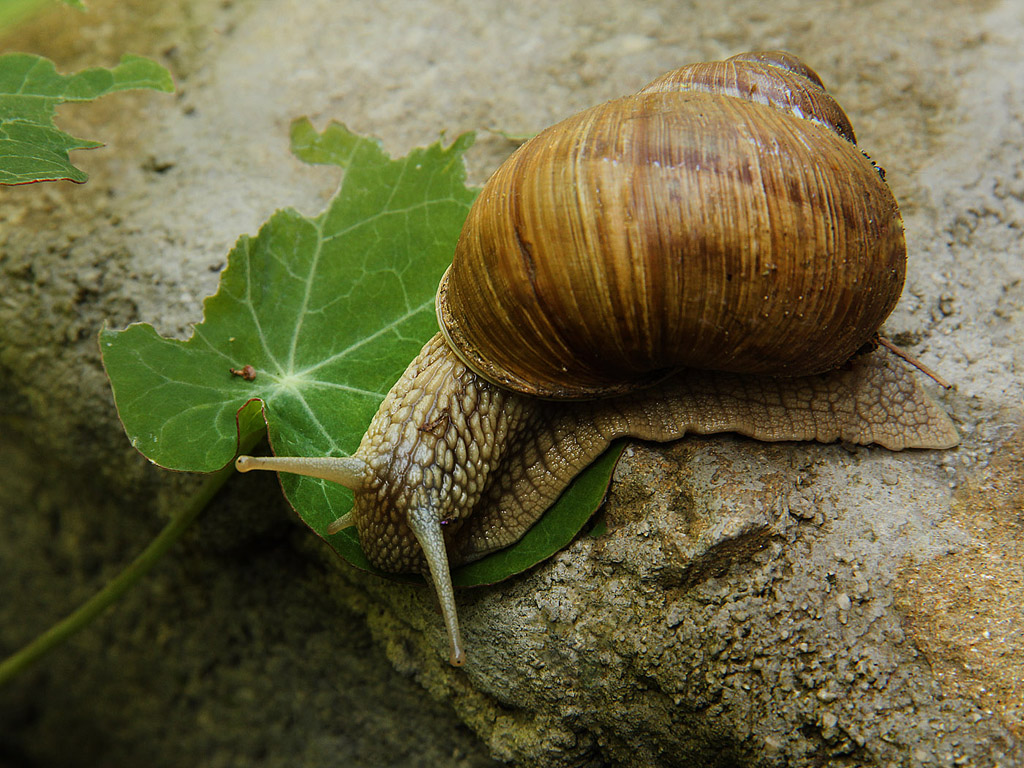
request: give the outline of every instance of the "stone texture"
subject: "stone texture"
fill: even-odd
[[[195,481],[153,469],[131,450],[118,425],[99,362],[95,335],[101,325],[150,320],[164,333],[187,336],[234,240],[286,205],[315,214],[338,180],[332,169],[303,166],[287,152],[287,124],[301,114],[378,135],[393,154],[463,130],[483,130],[469,160],[472,178],[483,180],[513,145],[492,129],[527,134],[595,102],[629,92],[671,66],[757,48],[790,48],[816,68],[850,114],[861,144],[884,168],[904,212],[910,258],[907,288],[887,331],[957,386],[941,396],[965,438],[954,452],[897,454],[844,446],[764,445],[726,436],[630,447],[616,472],[601,536],[582,538],[550,562],[506,583],[459,595],[470,662],[462,671],[447,667],[444,634],[430,592],[375,579],[338,563],[277,501],[274,479],[235,481],[152,576],[99,621],[0,694],[0,763],[15,765],[486,765],[496,759],[523,765],[989,766],[1022,764],[1021,555],[1024,273],[1023,10],[1015,0],[972,3],[715,2],[393,2],[384,7],[326,0],[171,3],[93,1],[86,15],[58,8],[7,34],[0,47],[47,54],[65,69],[113,63],[124,50],[152,56],[172,67],[178,94],[126,94],[60,110],[61,125],[109,145],[74,158],[92,175],[89,184],[0,188],[0,653],[15,649],[91,594],[141,548]]]

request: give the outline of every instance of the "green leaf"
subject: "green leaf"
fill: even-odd
[[[10,27],[20,23],[29,18],[51,4],[51,0],[0,0],[0,33],[7,27]],[[68,4],[72,4],[76,0],[65,0]]]
[[[154,462],[170,469],[212,472],[234,460],[239,438],[265,426],[276,455],[347,455],[354,451],[385,394],[436,329],[433,297],[477,190],[466,188],[463,155],[474,139],[465,134],[446,147],[438,143],[397,160],[390,159],[375,141],[355,135],[337,123],[318,134],[307,121],[297,121],[292,128],[292,150],[306,162],[335,165],[345,169],[342,185],[324,212],[311,219],[290,210],[275,213],[254,238],[242,237],[230,254],[217,293],[204,302],[204,318],[187,341],[162,338],[146,323],[101,333],[100,345],[120,417],[134,446]],[[456,571],[456,582],[465,585],[493,582],[517,573],[558,551],[577,533],[603,497],[612,466],[583,478],[520,544]],[[352,528],[327,538],[325,528],[351,507],[351,492],[335,484],[293,475],[280,476],[285,495],[303,520],[352,564],[372,571]],[[255,378],[236,374],[251,365]]]
[[[55,107],[62,102],[89,101],[113,92],[131,89],[147,88],[169,92],[174,90],[170,75],[163,67],[148,59],[126,55],[113,69],[93,68],[70,75],[59,75],[51,61],[34,55],[13,53],[0,56],[0,184],[19,184],[52,180],[86,181],[87,175],[70,163],[68,151],[102,146],[99,142],[75,138],[59,130],[53,123]]]

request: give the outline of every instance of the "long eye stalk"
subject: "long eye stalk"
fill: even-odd
[[[345,457],[319,457],[311,458],[289,457],[256,457],[243,455],[238,457],[235,462],[237,471],[244,473],[253,470],[262,470],[286,472],[327,480],[340,484],[354,491],[360,490],[365,482],[367,467],[365,462],[353,456]]]

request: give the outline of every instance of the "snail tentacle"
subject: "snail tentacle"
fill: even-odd
[[[326,527],[326,535],[333,535],[347,528],[355,526],[356,522],[354,513],[351,510],[340,517]]]
[[[441,523],[434,510],[429,507],[416,506],[408,512],[408,524],[423,552],[440,605],[450,644],[450,663],[454,666],[462,666],[465,661],[465,653],[463,648],[453,587],[451,579],[448,556],[443,535]]]
[[[341,457],[257,457],[244,455],[237,458],[235,464],[237,470],[244,473],[253,470],[262,470],[292,473],[326,480],[340,484],[354,491],[360,490],[366,482],[367,463],[355,456]]]

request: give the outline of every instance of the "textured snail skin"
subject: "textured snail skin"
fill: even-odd
[[[882,350],[858,356],[849,365],[830,374],[801,377],[749,376],[724,372],[684,371],[651,388],[615,398],[570,403],[547,401],[502,390],[468,370],[438,334],[428,343],[384,401],[355,455],[367,458],[371,477],[356,498],[354,520],[369,559],[386,571],[405,572],[424,570],[423,554],[406,522],[409,508],[428,505],[442,521],[450,563],[459,565],[515,543],[553,502],[577,474],[601,454],[615,438],[627,436],[654,441],[672,441],[691,433],[736,432],[763,441],[808,441],[876,444],[892,450],[953,447],[960,440],[951,422],[901,361]]]
[[[353,457],[312,459],[239,457],[237,468],[289,471],[339,482],[354,490],[354,507],[327,532],[355,525],[369,561],[385,571],[429,573],[441,603],[455,666],[465,661],[449,568],[517,542],[578,473],[620,436],[667,442],[692,433],[737,432],[758,439],[877,444],[890,449],[951,447],[959,441],[953,424],[899,359],[883,350],[858,355],[897,303],[904,279],[905,249],[899,211],[879,172],[857,148],[849,121],[812,71],[790,54],[766,51],[683,68],[656,79],[641,93],[587,110],[542,133],[514,154],[491,178],[468,216],[451,268],[438,287],[439,334],[429,341],[384,400]]]

